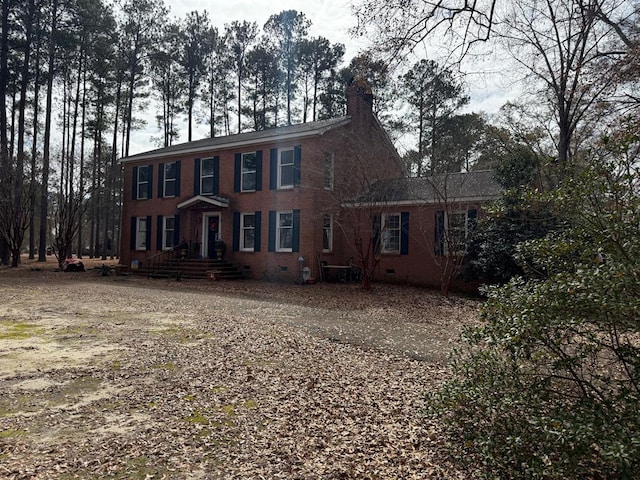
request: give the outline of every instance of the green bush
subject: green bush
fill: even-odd
[[[429,413],[440,418],[447,434],[449,445],[458,458],[482,478],[553,479],[639,479],[640,473],[640,206],[636,173],[629,168],[619,169],[617,165],[601,165],[589,169],[579,178],[566,184],[554,193],[556,207],[570,222],[566,229],[520,244],[518,253],[524,268],[536,273],[513,279],[503,286],[488,288],[482,326],[464,331],[464,347],[456,353],[453,365],[454,377],[428,398]]]

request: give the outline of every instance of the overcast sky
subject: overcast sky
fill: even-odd
[[[348,32],[356,23],[348,0],[222,0],[165,0],[165,4],[170,8],[170,17],[183,18],[188,12],[196,10],[200,12],[206,10],[213,25],[223,32],[224,25],[236,20],[256,21],[260,30],[269,17],[284,10],[296,10],[303,13],[312,23],[310,33],[311,37],[322,36],[327,38],[333,43],[343,43],[346,47],[345,64],[361,51],[369,45],[367,39],[352,39]],[[471,99],[470,111],[493,113],[512,96],[508,88],[493,75],[488,76],[477,72],[465,78]],[[160,132],[155,122],[151,120],[145,129],[133,132],[130,155],[156,148],[150,137],[160,137]],[[194,139],[203,138],[208,130],[203,126],[195,126]],[[186,141],[186,126],[182,131],[178,143]],[[151,99],[150,111],[157,107]],[[486,66],[475,69],[479,71]]]

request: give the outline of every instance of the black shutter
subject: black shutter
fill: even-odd
[[[236,153],[234,159],[234,192],[240,192],[241,190],[242,167],[241,162],[241,157],[242,157],[241,153]]]
[[[175,196],[178,197],[180,196],[180,192],[181,172],[181,161],[176,161],[175,164]]]
[[[276,248],[276,211],[269,211],[269,221],[268,244],[268,252],[275,252]]]
[[[294,177],[293,182],[294,186],[299,186],[301,181],[301,146],[294,146]]]
[[[256,175],[255,190],[257,191],[261,191],[262,189],[262,152],[261,150],[256,152]]]
[[[165,164],[160,162],[158,172],[158,197],[161,198],[164,196],[164,168]]]
[[[157,230],[156,234],[157,246],[157,250],[162,250],[163,246],[163,216],[158,214],[157,219]]]
[[[234,252],[238,252],[240,249],[239,244],[240,246],[240,237],[241,233],[240,228],[240,212],[233,212],[233,229],[232,244],[232,248]]]
[[[374,214],[372,220],[372,237],[374,252],[375,254],[379,254],[381,250],[380,234],[381,232],[381,214]]]
[[[292,248],[292,252],[300,252],[300,210],[293,210],[293,215]]]
[[[219,194],[220,178],[220,157],[216,155],[213,159],[214,175],[213,195],[217,195]]]
[[[435,214],[435,226],[434,251],[435,255],[444,255],[445,228],[445,211],[437,211]]]
[[[278,151],[275,147],[270,150],[270,170],[269,174],[270,178],[270,189],[273,190],[277,189],[277,179],[278,157]]]
[[[194,195],[198,195],[200,194],[200,190],[201,166],[201,159],[197,157],[194,161]]]
[[[180,242],[180,215],[175,213],[174,220],[174,221],[173,244],[175,248]]]
[[[147,215],[146,220],[146,250],[151,250],[151,239],[152,221],[152,217]]]
[[[401,212],[401,236],[400,255],[407,255],[409,248],[409,212]]]
[[[148,189],[148,193],[147,198],[150,199],[152,198],[153,186],[153,165],[148,165],[148,184],[147,182]]]
[[[135,217],[131,217],[130,228],[131,226],[130,237],[130,250],[135,252],[136,248],[137,224],[137,218]]]
[[[133,200],[137,200],[137,191],[138,171],[138,167],[134,165],[132,172],[132,198]]]
[[[255,212],[255,217],[254,223],[255,227],[254,238],[254,252],[260,252],[261,236],[261,212]]]

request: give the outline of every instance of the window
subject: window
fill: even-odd
[[[294,152],[294,148],[287,148],[278,150],[278,189],[293,188],[294,184],[295,171]]]
[[[136,250],[147,250],[147,229],[150,227],[147,224],[147,217],[140,217],[136,219],[136,242],[135,246]]]
[[[455,212],[446,212],[447,221],[446,244],[447,253],[462,254],[466,251],[467,229],[467,220],[468,216],[466,211],[459,211]]]
[[[395,253],[400,252],[401,228],[401,219],[399,214],[382,214],[382,253]]]
[[[149,173],[149,166],[141,166],[137,168],[137,179],[136,183],[137,187],[137,199],[146,199],[150,196],[148,196],[150,181],[151,181]]]
[[[287,212],[277,212],[277,222],[276,239],[277,251],[284,252],[291,252],[293,248],[293,214],[292,210]]]
[[[201,182],[200,189],[200,194],[205,195],[212,195],[216,192],[214,191],[215,179],[215,159],[211,158],[207,159],[201,159],[201,173],[200,178]]]
[[[255,191],[256,189],[257,157],[255,151],[250,153],[243,153],[241,161],[241,191],[245,192],[250,191]]]
[[[164,166],[163,193],[163,197],[172,197],[176,196],[176,187],[177,169],[177,165],[175,161],[171,163],[166,163]]]
[[[332,242],[333,238],[332,231],[333,230],[332,221],[333,220],[332,215],[323,215],[323,252],[332,252]]]
[[[241,234],[240,237],[240,250],[245,251],[254,251],[255,247],[255,243],[256,223],[255,214],[241,214],[240,225]]]
[[[326,152],[324,162],[324,190],[333,190],[334,184],[334,154],[331,152]]]
[[[163,240],[162,249],[165,250],[170,249],[174,247],[175,217],[164,217],[162,229],[163,233]]]

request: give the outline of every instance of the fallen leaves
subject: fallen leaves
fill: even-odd
[[[96,280],[39,283],[37,296],[29,277],[16,281],[0,274],[0,291],[7,300],[0,308],[0,319],[10,311],[16,322],[36,323],[39,327],[29,339],[1,340],[0,390],[0,429],[23,434],[0,436],[3,476],[10,478],[246,478],[405,479],[466,478],[454,469],[442,451],[437,426],[421,415],[423,392],[436,386],[448,373],[442,362],[461,323],[475,320],[475,303],[464,300],[448,302],[420,289],[378,286],[375,295],[354,288],[335,285],[305,287],[247,282],[229,284],[200,282],[167,283],[133,279],[123,282]],[[3,364],[9,353],[16,362],[15,342],[57,344],[64,355],[48,357],[49,350],[20,350],[19,356],[34,355],[19,374]],[[31,380],[28,395],[23,387],[27,379],[43,378],[41,389]],[[46,328],[46,319],[55,316],[57,329]],[[81,353],[82,363],[74,361],[74,349]]]

